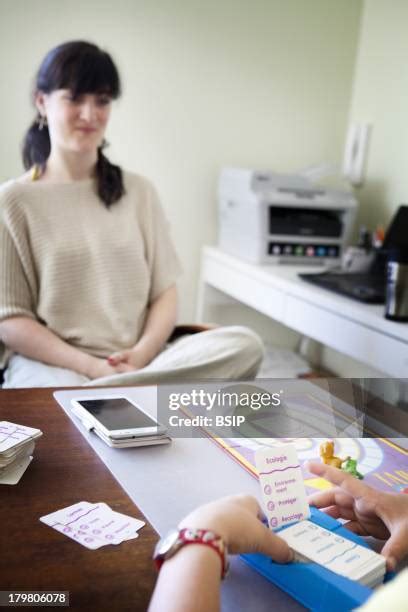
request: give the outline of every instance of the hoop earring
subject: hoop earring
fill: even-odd
[[[39,131],[42,131],[44,127],[48,125],[46,116],[41,115],[38,120],[38,127]]]

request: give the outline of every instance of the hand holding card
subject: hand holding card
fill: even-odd
[[[301,470],[295,446],[290,443],[260,448],[256,453],[256,459],[265,510],[269,526],[274,529],[279,528],[279,536],[286,541],[294,553],[296,561],[308,563],[312,562],[317,563],[341,575],[355,580],[366,586],[373,587],[381,583],[385,573],[385,558],[373,551],[316,524],[309,520],[310,512]]]

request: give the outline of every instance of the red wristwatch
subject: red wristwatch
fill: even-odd
[[[227,547],[221,537],[212,531],[204,529],[184,528],[178,530],[176,529],[171,531],[162,539],[156,545],[153,557],[156,567],[159,570],[165,561],[175,555],[183,546],[191,544],[199,544],[207,546],[213,549],[219,556],[222,564],[221,571],[221,578],[224,579],[227,573],[229,568]]]

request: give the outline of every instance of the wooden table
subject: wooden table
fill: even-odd
[[[146,610],[153,588],[156,576],[151,560],[152,552],[158,536],[148,523],[139,533],[139,538],[117,545],[105,546],[97,550],[89,550],[40,522],[39,517],[80,501],[105,502],[114,510],[146,520],[54,400],[51,389],[23,389],[19,390],[0,390],[0,420],[6,420],[41,429],[44,435],[37,441],[33,460],[19,483],[14,486],[0,485],[0,590],[70,591],[70,609],[133,611]]]

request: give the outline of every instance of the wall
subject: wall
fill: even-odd
[[[144,173],[154,180],[161,195],[185,269],[181,288],[182,302],[181,319],[193,317],[201,245],[216,241],[216,183],[219,170],[223,165],[237,165],[291,171],[326,160],[337,163],[341,160],[357,46],[361,5],[359,0],[212,0],[206,2],[191,0],[157,0],[153,2],[96,0],[61,2],[50,0],[0,0],[0,92],[2,103],[2,137],[0,141],[0,181],[20,173],[19,146],[24,128],[32,116],[28,96],[33,75],[44,53],[52,46],[68,39],[83,37],[95,41],[113,53],[123,75],[124,95],[117,105],[108,134],[111,157],[129,169]]]
[[[350,121],[369,121],[373,125],[367,161],[366,177],[363,187],[356,190],[356,194],[360,201],[359,221],[373,230],[378,222],[387,226],[393,214],[401,203],[408,204],[408,38],[406,32],[408,21],[408,2],[404,0],[395,0],[391,3],[384,0],[365,0],[363,13],[350,110]],[[340,374],[347,376],[375,376],[379,373],[325,348],[323,355],[325,365]]]
[[[350,113],[350,120],[373,122],[373,128],[369,151],[365,185],[356,192],[361,202],[360,219],[371,227],[377,222],[388,223],[399,204],[408,202],[408,41],[407,33],[408,7],[406,0],[395,0],[391,3],[384,0],[365,0],[362,21]]]

